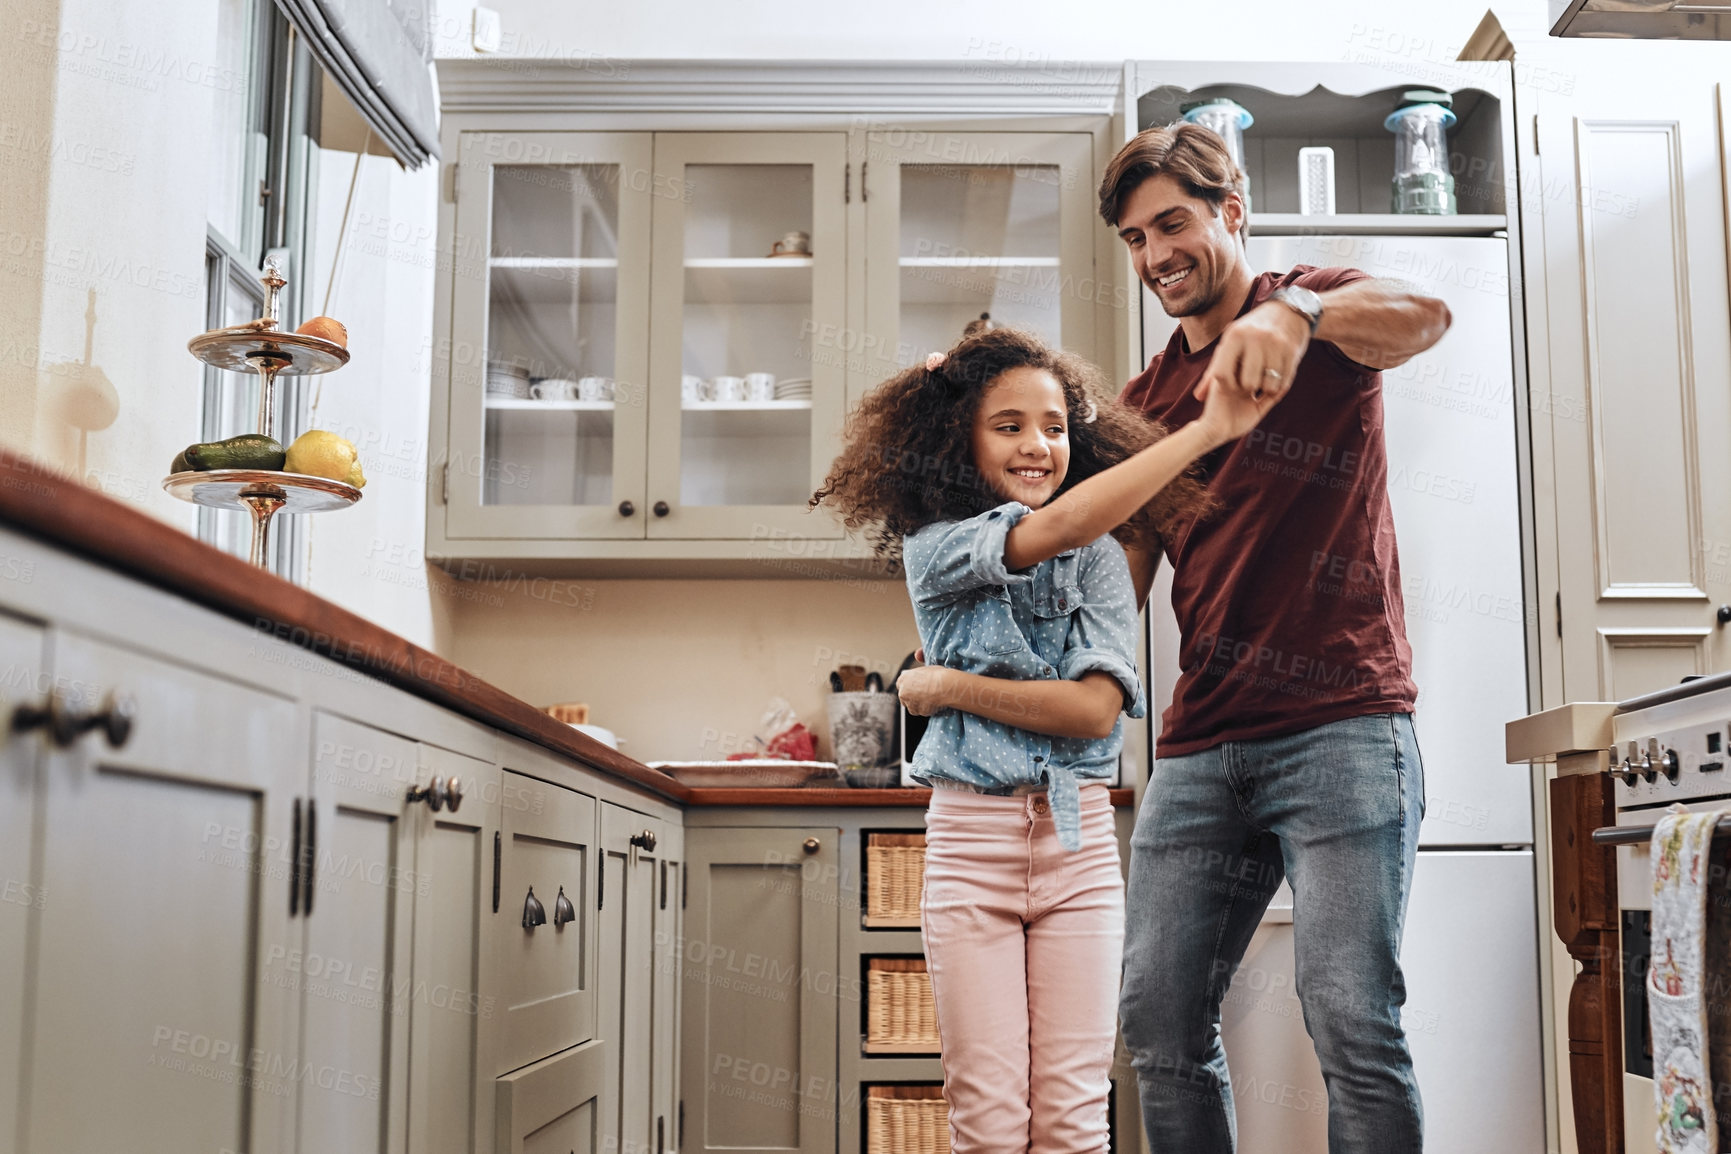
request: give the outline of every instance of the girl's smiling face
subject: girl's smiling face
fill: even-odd
[[[1062,485],[1069,464],[1068,415],[1064,391],[1051,372],[1026,366],[1006,370],[985,389],[977,411],[971,437],[975,465],[992,491],[1005,500],[1016,500],[1034,509],[1042,507]]]

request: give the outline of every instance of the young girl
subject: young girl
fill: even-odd
[[[1084,783],[1112,775],[1122,743],[1119,714],[1146,715],[1134,662],[1137,601],[1120,541],[1157,552],[1163,537],[1206,509],[1206,494],[1185,472],[1197,457],[1249,430],[1269,406],[1222,387],[1209,390],[1203,416],[1171,437],[1108,397],[1094,368],[1012,328],[978,332],[873,390],[849,421],[846,447],[811,503],[832,505],[850,527],[872,529],[880,552],[901,557],[928,666],[901,674],[898,691],[912,713],[933,716],[911,766],[914,777],[931,784],[922,929],[937,1007],[954,1152],[1106,1151],[1107,1103],[1123,932],[1123,891],[1112,809],[1104,785]]]

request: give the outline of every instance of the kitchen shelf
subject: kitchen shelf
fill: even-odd
[[[487,396],[484,401],[484,408],[492,410],[588,412],[603,412],[612,413],[615,409],[615,402],[608,401],[556,400],[541,400],[494,396]]]
[[[1250,218],[1250,236],[1332,235],[1490,236],[1507,231],[1508,222],[1505,214],[1431,215],[1381,213],[1344,213],[1328,215],[1307,215],[1292,213],[1251,213]]]
[[[812,296],[811,276],[814,263],[811,257],[784,257],[780,258],[696,258],[685,261],[685,300],[689,303],[708,304],[809,303]]]
[[[614,258],[566,258],[544,257],[493,257],[489,259],[489,267],[496,268],[531,269],[592,269],[617,268],[619,262]]]
[[[1058,258],[969,258],[904,258],[900,260],[900,296],[903,303],[915,305],[965,305],[971,308],[990,308],[1011,303],[1048,307],[1054,305],[1063,288]]]
[[[686,437],[788,437],[808,435],[810,428],[811,402],[807,400],[758,402],[698,402],[683,406],[683,432]]]
[[[524,258],[499,258],[489,262],[492,292],[496,302],[501,296],[525,303],[554,303],[569,306],[573,300],[586,305],[613,304],[617,296],[617,262],[593,260],[531,260]]]
[[[913,929],[917,930],[921,928],[921,921],[918,916],[914,916],[902,918],[894,917],[873,916],[868,914],[862,917],[861,925],[865,928],[877,930],[892,929]]]
[[[1061,265],[1060,257],[972,256],[962,257],[901,257],[898,262],[902,268],[1029,268],[1041,267],[1057,268]]]
[[[918,1056],[941,1057],[939,1048],[924,1042],[899,1043],[862,1041],[862,1054],[866,1056],[880,1055],[897,1057]]]

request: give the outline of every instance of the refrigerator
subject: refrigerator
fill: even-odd
[[[1522,567],[1508,241],[1500,236],[1251,236],[1246,249],[1254,270],[1285,270],[1294,265],[1347,266],[1416,285],[1450,305],[1453,327],[1432,350],[1383,375],[1390,496],[1399,547],[1406,620],[1419,696],[1415,718],[1425,772],[1426,809],[1401,954],[1409,992],[1403,1017],[1423,1101],[1428,1154],[1477,1154],[1545,1149],[1538,940],[1529,775],[1503,763],[1503,724],[1528,711],[1525,600]],[[1241,1154],[1326,1154],[1326,1091],[1295,993],[1291,899],[1284,885],[1248,949],[1223,1008],[1223,1030],[1234,1084]],[[1170,608],[1170,567],[1163,565],[1149,604],[1150,722],[1155,734],[1177,676],[1178,630]],[[1143,289],[1144,356],[1162,350],[1176,324]]]

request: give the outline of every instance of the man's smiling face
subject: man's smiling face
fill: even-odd
[[[1119,234],[1128,247],[1139,279],[1156,295],[1168,316],[1178,318],[1205,313],[1219,302],[1241,252],[1237,235],[1243,223],[1243,203],[1236,193],[1229,193],[1217,210],[1207,201],[1190,195],[1176,178],[1162,173],[1145,180],[1126,197],[1118,223]]]

